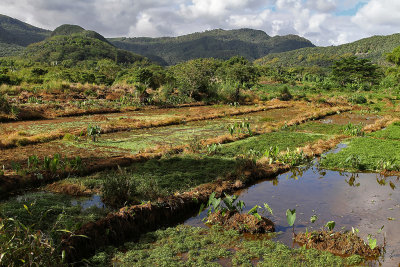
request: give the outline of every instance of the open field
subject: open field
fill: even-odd
[[[348,112],[349,106],[333,107],[303,102],[287,102],[271,101],[262,105],[233,107],[221,106],[207,106],[141,110],[119,113],[4,123],[0,133],[4,136],[22,136],[27,137],[58,133],[59,137],[38,142],[30,142],[2,148],[0,164],[4,166],[1,177],[3,198],[12,192],[21,192],[16,196],[7,197],[0,205],[0,215],[15,218],[52,237],[53,245],[65,250],[69,261],[77,261],[95,254],[89,261],[94,265],[115,262],[125,265],[151,263],[167,247],[160,231],[143,238],[156,238],[160,244],[150,247],[144,243],[126,243],[121,253],[120,245],[138,237],[144,232],[156,230],[165,226],[172,226],[189,219],[189,225],[202,226],[191,218],[212,193],[231,193],[246,188],[261,179],[267,178],[274,183],[280,181],[275,176],[289,170],[290,166],[301,165],[342,142],[349,143],[348,147],[337,153],[329,153],[321,159],[321,167],[348,169],[345,164],[355,164],[347,160],[353,150],[362,153],[359,146],[369,150],[362,142],[366,142],[371,146],[387,146],[396,151],[398,126],[393,116],[389,119],[379,114],[369,114],[356,111]],[[189,245],[175,249],[164,261],[186,264],[210,261],[221,264],[257,263],[261,266],[266,255],[271,255],[280,264],[291,264],[306,257],[311,265],[328,264],[355,264],[366,260],[361,257],[342,258],[311,250],[303,249],[293,250],[261,237],[258,241],[242,241],[236,232],[227,232],[215,229],[209,230],[187,227],[180,230],[180,226],[166,230],[172,232],[188,231],[187,238],[194,238],[200,232],[207,239],[217,240],[200,250]],[[396,160],[378,153],[384,149],[374,149],[376,155],[368,153],[370,157],[393,163],[391,171],[395,171]],[[226,238],[230,239],[230,246],[214,255],[207,252]],[[101,130],[96,141],[87,135],[86,125],[100,125]],[[367,159],[361,153],[359,165],[374,170],[379,169],[369,167]],[[363,137],[352,136],[360,127],[367,132]],[[290,240],[277,234],[275,238],[289,245]],[[274,157],[263,152],[273,149],[279,151]],[[274,216],[275,224],[284,225],[280,217]],[[66,229],[74,234],[62,234],[55,229]],[[160,207],[171,206],[171,212],[164,213]],[[155,251],[149,254],[141,251],[142,246]],[[253,250],[258,246],[267,247],[253,255]],[[288,258],[277,257],[283,252],[293,255]],[[298,151],[299,147],[305,154],[299,158]],[[104,231],[112,234],[98,234]],[[263,201],[274,203],[272,199]],[[397,248],[392,243],[389,248]],[[396,181],[390,181],[395,187]],[[99,251],[93,248],[102,247]]]

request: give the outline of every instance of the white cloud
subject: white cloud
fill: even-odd
[[[390,34],[399,31],[400,21],[397,17],[400,12],[400,1],[390,0],[84,0],[0,0],[0,10],[5,14],[43,28],[52,29],[64,23],[77,24],[87,29],[95,30],[108,37],[125,36],[148,36],[152,37],[165,36],[174,36],[218,28],[229,29],[246,27],[263,30],[270,35],[298,34],[307,38],[317,45],[339,44],[352,41],[375,34]],[[335,15],[343,11],[353,9],[361,3],[366,3],[353,17]]]
[[[394,29],[398,30],[400,26],[399,14],[400,12],[400,2],[391,0],[371,0],[370,2],[361,8],[353,18],[352,22],[359,26],[363,30],[371,34],[383,34],[392,33]]]

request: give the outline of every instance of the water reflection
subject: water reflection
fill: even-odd
[[[257,204],[268,203],[275,213],[271,219],[275,222],[277,231],[282,231],[283,235],[278,235],[275,239],[283,242],[292,247],[291,228],[287,225],[285,213],[286,209],[297,209],[297,219],[295,225],[295,231],[316,230],[323,227],[327,221],[335,221],[338,230],[342,227],[350,231],[352,227],[359,229],[361,237],[366,241],[368,233],[376,235],[379,244],[383,244],[383,234],[379,235],[375,233],[384,225],[387,244],[387,253],[382,263],[384,267],[396,265],[400,262],[400,229],[398,222],[400,218],[400,196],[398,189],[400,182],[398,177],[387,177],[374,173],[353,173],[325,170],[319,168],[317,160],[310,166],[294,169],[287,173],[280,175],[275,179],[261,182],[239,192],[241,198],[246,204],[245,212]],[[201,219],[207,215],[203,213],[198,217],[190,219],[185,223],[198,226],[202,225]],[[315,214],[319,217],[314,224],[310,223],[310,217]]]

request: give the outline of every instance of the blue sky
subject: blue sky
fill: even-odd
[[[152,37],[169,36],[174,36],[219,28],[226,29],[249,28],[260,29],[272,36],[277,35],[296,34],[304,37],[321,46],[338,45],[374,35],[386,35],[396,33],[400,30],[400,20],[398,16],[400,12],[400,1],[396,0],[247,0],[67,0],[0,0],[0,13],[13,17],[42,28],[51,29],[66,23],[80,25],[87,29],[95,30],[107,37],[125,36],[130,37],[148,36]]]

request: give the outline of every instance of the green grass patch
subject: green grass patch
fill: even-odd
[[[387,127],[388,128],[379,131],[368,134],[368,136],[374,137],[377,138],[395,140],[400,140],[400,124],[399,122],[395,122]]]
[[[185,155],[181,156],[175,156],[170,158],[154,159],[141,163],[136,163],[128,167],[116,170],[100,172],[93,175],[80,178],[69,178],[60,182],[65,183],[77,184],[93,190],[102,190],[106,182],[110,181],[114,178],[122,175],[125,178],[123,182],[127,180],[134,188],[134,192],[130,192],[141,200],[152,200],[162,196],[167,196],[176,192],[180,192],[188,190],[201,184],[211,182],[234,171],[239,162],[235,159],[219,157],[213,157],[198,155]],[[115,195],[118,195],[118,190],[116,190]]]
[[[290,131],[311,133],[329,135],[338,135],[343,134],[343,125],[334,124],[330,123],[323,123],[311,121],[306,123],[290,127]]]
[[[280,131],[278,132],[273,132],[252,137],[231,143],[223,145],[220,154],[226,156],[233,157],[240,154],[247,154],[251,151],[263,154],[265,150],[272,146],[278,146],[280,150],[293,149],[300,147],[317,140],[326,138],[326,136],[319,134],[309,133],[305,133],[286,131]]]
[[[372,170],[372,171],[385,169],[389,170],[396,169],[396,166],[400,166],[400,141],[390,140],[384,140],[367,137],[359,137],[351,140],[347,148],[345,148],[336,154],[329,154],[321,160],[321,166],[326,168],[335,169],[358,170]]]
[[[209,229],[200,228],[180,225],[176,227],[145,234],[138,242],[126,243],[124,247],[125,252],[119,252],[114,248],[109,248],[102,252],[98,253],[89,260],[93,265],[102,266],[108,266],[113,263],[124,266],[220,266],[224,263],[230,263],[234,266],[253,266],[253,261],[259,262],[257,266],[334,266],[353,265],[361,263],[362,258],[358,256],[353,256],[346,259],[339,257],[327,252],[323,252],[312,249],[291,249],[280,243],[265,239],[250,240],[245,238],[236,231],[223,231],[218,227],[213,227]]]
[[[55,231],[61,229],[66,229],[72,231],[79,229],[82,225],[88,222],[95,221],[105,215],[112,210],[95,207],[96,206],[85,209],[80,205],[72,202],[77,199],[75,198],[64,195],[41,192],[37,192],[33,193],[28,193],[18,197],[14,197],[4,202],[0,203],[0,218],[13,218],[34,229],[40,230],[55,237],[59,237],[62,233]]]

